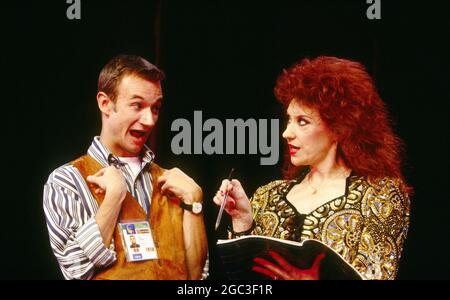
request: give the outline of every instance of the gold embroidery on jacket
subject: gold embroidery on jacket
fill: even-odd
[[[296,182],[284,180],[277,180],[259,188],[251,199],[252,208],[256,226],[252,234],[268,236],[284,239],[299,241],[306,239],[314,239],[322,241],[335,250],[361,273],[365,279],[394,279],[396,275],[404,241],[408,232],[410,205],[408,195],[399,188],[402,183],[398,180],[385,178],[375,183],[370,182],[361,177],[353,175],[348,179],[348,189],[346,195],[330,201],[319,207],[305,217],[301,229],[297,222],[299,215],[287,201],[285,196],[290,186]]]

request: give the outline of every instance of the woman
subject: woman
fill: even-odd
[[[274,90],[276,98],[286,107],[288,122],[282,136],[288,143],[288,158],[285,164],[285,179],[272,182],[257,189],[250,201],[238,180],[224,180],[214,199],[216,205],[221,203],[224,193],[228,190],[226,210],[232,220],[231,238],[252,234],[296,241],[307,239],[320,240],[335,250],[366,279],[395,279],[404,241],[407,233],[410,207],[408,193],[410,189],[404,182],[401,172],[400,146],[402,141],[391,130],[385,105],[379,96],[370,77],[360,63],[333,57],[319,57],[312,60],[305,59],[286,70],[279,76]],[[290,265],[276,253],[270,253],[277,264],[260,259],[254,261],[260,264],[254,270],[275,279],[317,279],[321,257],[317,257],[311,269],[301,270]]]

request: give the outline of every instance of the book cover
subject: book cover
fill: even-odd
[[[247,236],[236,239],[226,240],[218,240],[217,245],[217,251],[228,279],[270,279],[258,273],[251,270],[256,264],[252,259],[260,257],[276,263],[267,252],[272,251],[276,252],[280,255],[292,265],[302,269],[307,269],[311,267],[314,260],[319,254],[324,253],[325,257],[321,262],[319,272],[319,279],[324,280],[359,280],[363,278],[354,267],[347,262],[336,252],[331,248],[319,241],[310,239],[302,242],[297,242],[262,236]]]

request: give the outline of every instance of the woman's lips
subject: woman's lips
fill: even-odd
[[[289,143],[289,152],[291,156],[295,155],[300,149],[300,147],[295,147],[297,146],[291,145]]]

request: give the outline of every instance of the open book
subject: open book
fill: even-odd
[[[218,240],[217,245],[217,250],[225,271],[229,279],[270,279],[252,270],[252,266],[258,265],[252,261],[256,257],[260,257],[273,262],[277,264],[267,252],[271,250],[279,254],[292,265],[302,269],[306,269],[311,267],[314,260],[319,254],[324,253],[325,256],[320,265],[319,276],[320,279],[329,280],[338,279],[349,280],[362,279],[362,277],[354,267],[347,262],[336,252],[331,248],[318,240],[304,240],[302,243],[262,236],[247,236],[236,239],[226,240]]]

